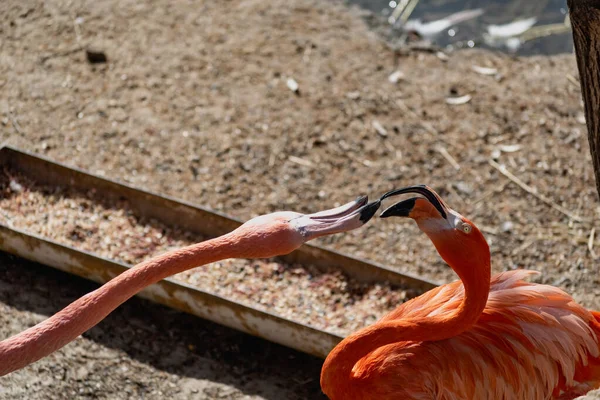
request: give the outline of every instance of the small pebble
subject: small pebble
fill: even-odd
[[[388,135],[387,130],[383,127],[379,121],[375,120],[372,123],[372,125],[375,130],[379,135],[383,137],[387,137]]]
[[[513,230],[514,226],[514,224],[510,221],[506,221],[501,224],[501,231],[504,232],[510,232]]]
[[[405,78],[405,74],[402,71],[398,70],[389,75],[388,80],[391,83],[395,84],[399,81],[404,79]]]
[[[473,193],[473,189],[472,186],[467,183],[463,181],[462,181],[455,183],[456,188],[461,192],[465,194],[469,195]]]
[[[23,186],[16,181],[15,180],[11,180],[9,184],[9,187],[12,192],[18,193],[23,191]]]
[[[93,50],[87,49],[86,52],[86,57],[88,62],[92,64],[105,63],[107,62],[107,58],[106,54],[102,51],[97,50]]]
[[[288,88],[292,91],[296,93],[300,92],[299,91],[299,86],[297,82],[292,78],[288,78],[286,82]]]

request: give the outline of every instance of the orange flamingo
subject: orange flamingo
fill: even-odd
[[[425,186],[414,186],[386,193],[381,199],[405,193],[418,193],[424,196],[402,201],[385,210],[380,217],[400,216],[412,218],[433,243],[440,255],[462,280],[441,286],[400,306],[376,323],[349,336],[331,351],[322,368],[321,379],[322,390],[333,400],[437,399],[441,400],[466,399],[572,399],[600,386],[600,351],[598,342],[600,313],[586,310],[560,289],[550,286],[525,282],[523,278],[533,275],[534,271],[518,270],[500,273],[491,278],[489,248],[482,234],[473,223],[448,207],[434,191]]]
[[[372,217],[379,207],[379,202],[367,204],[367,197],[361,197],[355,201],[334,209],[308,215],[292,212],[279,212],[257,217],[247,222],[235,230],[225,235],[161,255],[140,264],[121,274],[96,290],[75,301],[51,317],[35,326],[0,343],[0,376],[24,367],[59,349],[98,323],[117,307],[144,288],[169,276],[191,268],[228,258],[266,258],[289,253],[299,247],[305,242],[317,237],[351,230],[360,227]]]

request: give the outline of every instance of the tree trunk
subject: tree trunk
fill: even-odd
[[[595,173],[597,190],[600,196],[600,0],[566,0],[569,8],[578,69],[580,77],[581,89],[585,107],[585,114],[588,132],[588,137]]]

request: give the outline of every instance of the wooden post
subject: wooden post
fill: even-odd
[[[596,186],[600,196],[600,0],[567,0],[569,9],[577,62],[580,78],[581,89],[585,107],[585,114],[588,132],[588,136],[596,180]]]

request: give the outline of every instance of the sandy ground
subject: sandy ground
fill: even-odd
[[[357,11],[337,3],[302,0],[292,3],[277,0],[228,2],[154,1],[3,1],[0,7],[0,140],[86,170],[216,209],[244,219],[273,210],[314,211],[347,201],[364,192],[376,197],[391,188],[425,182],[438,190],[449,204],[481,226],[491,245],[495,271],[523,267],[541,271],[540,281],[561,286],[588,307],[600,308],[599,264],[600,240],[588,240],[594,230],[600,230],[600,207],[595,190],[573,55],[521,58],[474,50],[450,54],[447,60],[434,52],[393,50],[369,29]],[[0,398],[212,398],[317,399],[320,361],[140,300],[132,300],[81,338],[53,356],[0,380]],[[0,257],[0,337],[10,336],[39,321],[93,288],[92,284],[6,255]],[[455,278],[412,224],[399,220],[374,222],[359,231],[322,240],[327,246],[443,282]],[[106,52],[108,63],[89,65],[83,49],[92,47]],[[497,170],[494,162],[506,166],[534,195]],[[473,66],[496,68],[497,74],[486,75],[473,71]],[[447,97],[471,96],[466,104],[448,104]],[[291,77],[299,84],[299,93],[292,92],[285,83]],[[404,76],[394,85],[387,77],[399,70]]]

